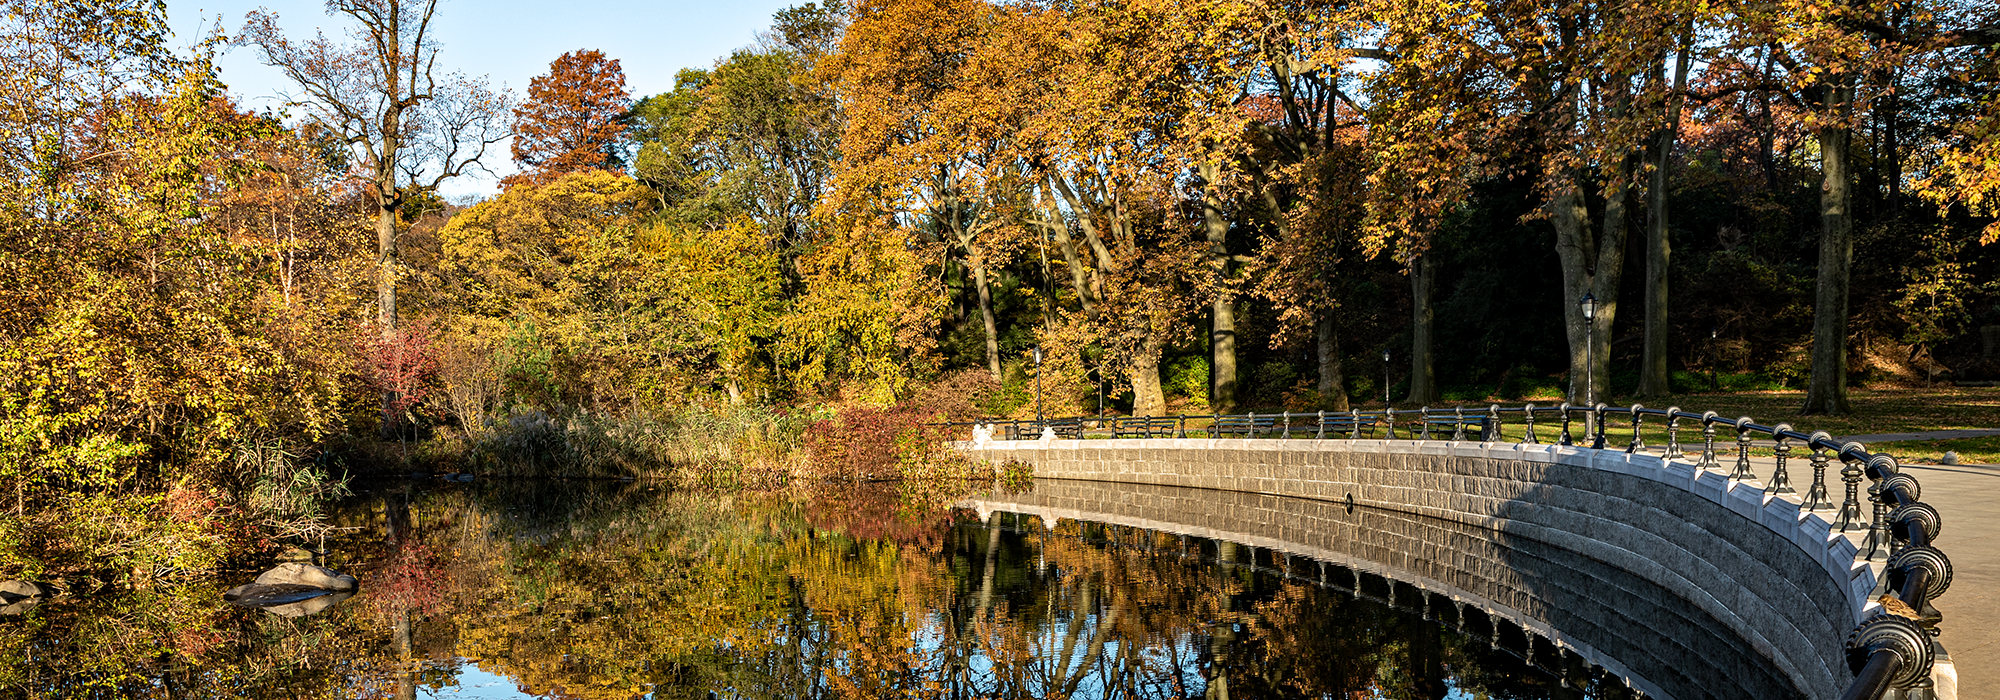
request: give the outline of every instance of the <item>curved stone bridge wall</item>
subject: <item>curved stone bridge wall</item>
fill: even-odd
[[[1830,533],[1828,522],[1784,499],[1766,498],[1758,487],[1654,456],[1563,446],[1391,440],[1155,440],[1004,441],[960,446],[976,458],[1032,464],[1036,478],[1186,487],[1283,496],[1424,516],[1527,541],[1511,549],[1561,548],[1637,578],[1634,583],[1575,576],[1574,566],[1536,572],[1537,555],[1503,563],[1477,560],[1466,547],[1444,546],[1416,532],[1403,533],[1408,547],[1380,546],[1361,556],[1487,598],[1481,591],[1519,591],[1523,594],[1492,601],[1507,613],[1607,655],[1672,696],[1699,697],[1674,659],[1703,658],[1725,677],[1749,671],[1728,658],[1754,652],[1809,698],[1836,698],[1851,676],[1844,664],[1843,641],[1860,619],[1876,581],[1847,538]],[[1743,643],[1726,649],[1621,649],[1621,631],[1603,621],[1629,615],[1629,624],[1667,631],[1667,639],[1697,640],[1709,634],[1672,634],[1675,626],[1718,625]],[[1697,615],[1671,614],[1637,597],[1663,592],[1682,598]],[[1417,526],[1387,518],[1376,526],[1393,529]],[[1582,607],[1602,608],[1614,614],[1578,616]]]

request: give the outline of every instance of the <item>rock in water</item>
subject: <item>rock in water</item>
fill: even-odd
[[[282,562],[292,562],[311,563],[314,559],[314,555],[311,551],[297,547],[288,548],[277,557],[277,561]]]
[[[39,585],[25,581],[9,580],[0,583],[0,599],[9,602],[23,598],[38,598],[47,596],[48,592]]]
[[[316,613],[352,596],[352,591],[335,591],[318,587],[293,584],[279,584],[271,585],[251,583],[231,589],[223,594],[225,601],[241,607],[259,608],[284,617],[300,617]]]
[[[289,604],[265,607],[265,611],[284,617],[300,617],[312,615],[355,595],[351,592],[336,592]]]
[[[314,587],[335,591],[354,591],[359,584],[355,578],[326,568],[310,564],[295,562],[288,562],[279,565],[261,575],[254,581],[258,584],[271,585],[289,584]]]
[[[23,614],[41,602],[49,593],[37,584],[21,581],[8,580],[0,583],[0,616],[13,616]]]
[[[293,603],[333,594],[335,591],[319,587],[290,584],[269,585],[252,583],[233,588],[223,594],[225,601],[241,606],[250,607],[268,607]]]

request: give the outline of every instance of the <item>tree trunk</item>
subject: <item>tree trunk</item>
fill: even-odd
[[[1410,389],[1405,401],[1412,404],[1426,404],[1436,401],[1439,395],[1435,382],[1432,341],[1434,323],[1432,298],[1435,288],[1435,265],[1430,254],[1421,254],[1412,264],[1410,272],[1413,292],[1412,303],[1412,328]]]
[[[1628,179],[1635,164],[1630,156],[1620,159],[1611,176],[1613,185],[1606,199],[1602,240],[1594,239],[1589,224],[1589,214],[1582,197],[1582,177],[1547,204],[1557,236],[1557,252],[1561,266],[1565,298],[1561,300],[1570,355],[1570,403],[1588,406],[1603,399],[1608,381],[1607,358],[1612,325],[1615,320],[1624,259],[1629,193]],[[1595,299],[1594,318],[1586,320],[1580,301],[1587,294]]]
[[[1208,256],[1216,287],[1211,309],[1211,372],[1210,403],[1217,413],[1230,413],[1235,410],[1238,379],[1234,302],[1229,285],[1232,274],[1227,246],[1228,222],[1224,215],[1219,192],[1219,168],[1211,164],[1204,164],[1199,167],[1207,186],[1202,201],[1205,233],[1209,247]]]
[[[387,205],[378,207],[375,225],[378,242],[377,275],[377,304],[378,330],[384,345],[395,342],[397,319],[396,296],[397,272],[397,211]],[[380,422],[378,433],[384,440],[398,435],[401,421],[397,407],[400,397],[397,391],[385,389],[380,398]]]
[[[985,336],[985,346],[988,368],[996,382],[1002,379],[1001,361],[997,340],[997,325],[992,303],[991,293],[984,262],[971,264],[974,274],[974,280]]]
[[[1235,327],[1234,304],[1226,295],[1218,295],[1212,303],[1211,312],[1212,327],[1211,348],[1212,385],[1210,392],[1210,403],[1216,412],[1229,413],[1235,410],[1238,379],[1237,357],[1235,347]]]
[[[1164,347],[1164,340],[1154,333],[1148,333],[1132,357],[1129,372],[1129,377],[1134,395],[1132,414],[1136,416],[1154,416],[1165,415],[1165,403],[1160,372],[1160,361]]]
[[[1685,46],[1679,53],[1673,87],[1674,95],[1669,98],[1665,126],[1657,136],[1652,155],[1652,169],[1648,191],[1648,220],[1646,238],[1645,324],[1638,394],[1643,397],[1663,397],[1672,393],[1668,359],[1669,309],[1669,267],[1671,252],[1667,205],[1668,169],[1677,136],[1680,109],[1690,58]]]
[[[1849,162],[1850,130],[1844,121],[1851,106],[1853,88],[1844,82],[1828,85],[1828,109],[1832,112],[1833,122],[1818,129],[1823,175],[1821,204],[1822,223],[1815,302],[1813,353],[1808,391],[1802,414],[1844,415],[1851,411],[1846,388],[1847,362],[1849,274],[1853,248]]]
[[[1351,409],[1345,384],[1336,323],[1332,312],[1324,312],[1316,324],[1318,370],[1319,374],[1318,389],[1321,407],[1326,410],[1347,411]]]

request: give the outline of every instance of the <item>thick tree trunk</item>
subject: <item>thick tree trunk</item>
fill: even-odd
[[[997,339],[997,325],[986,268],[983,263],[973,263],[974,282],[985,336],[985,348],[988,368],[995,381],[1000,381],[1002,377],[1001,362]]]
[[[1646,236],[1645,323],[1638,394],[1643,397],[1663,397],[1671,394],[1671,378],[1668,361],[1669,309],[1669,268],[1671,249],[1668,220],[1668,169],[1677,136],[1681,102],[1690,60],[1689,52],[1683,47],[1676,62],[1673,90],[1675,94],[1669,98],[1665,126],[1657,136],[1653,148],[1647,207],[1648,219]]]
[[[1822,161],[1823,178],[1821,204],[1822,226],[1815,297],[1814,334],[1810,379],[1803,414],[1843,415],[1851,411],[1846,388],[1847,364],[1849,275],[1853,249],[1849,157],[1851,131],[1844,122],[1853,97],[1853,88],[1843,85],[1828,87],[1828,109],[1834,113],[1835,123],[1821,127],[1818,134]]]
[[[1317,354],[1319,378],[1318,387],[1321,408],[1334,411],[1347,411],[1351,409],[1345,385],[1337,328],[1333,314],[1325,311],[1316,324]]]
[[[1614,185],[1606,198],[1601,241],[1592,237],[1587,210],[1582,197],[1582,178],[1548,204],[1557,237],[1557,252],[1561,265],[1565,297],[1562,302],[1570,356],[1570,403],[1586,406],[1604,399],[1608,386],[1608,353],[1611,330],[1616,317],[1623,268],[1630,187],[1620,184],[1627,181],[1635,164],[1631,157],[1621,159],[1611,175]],[[1595,298],[1594,317],[1586,320],[1580,301],[1587,294]]]
[[[1211,303],[1211,372],[1210,402],[1215,411],[1222,413],[1235,412],[1238,377],[1235,320],[1235,303],[1228,285],[1232,274],[1227,244],[1229,224],[1222,210],[1222,202],[1218,191],[1219,169],[1211,164],[1202,164],[1201,173],[1208,184],[1202,200],[1205,233],[1209,244],[1208,259],[1215,277],[1216,291]]]
[[[1410,272],[1413,293],[1412,302],[1412,328],[1410,389],[1405,401],[1412,404],[1427,404],[1438,400],[1439,393],[1435,382],[1433,348],[1432,344],[1434,327],[1433,296],[1435,289],[1435,263],[1427,252],[1413,261]]]
[[[1128,374],[1134,395],[1132,414],[1136,416],[1154,416],[1165,415],[1165,404],[1160,371],[1160,361],[1164,347],[1164,340],[1156,334],[1148,334],[1136,350],[1131,360]]]

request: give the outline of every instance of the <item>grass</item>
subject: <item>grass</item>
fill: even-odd
[[[1788,423],[1801,432],[1825,431],[1835,436],[1918,432],[1959,429],[2000,429],[2000,388],[1941,387],[1905,389],[1852,389],[1849,399],[1854,412],[1844,416],[1802,416],[1797,414],[1805,399],[1803,390],[1770,390],[1680,394],[1660,399],[1615,396],[1605,402],[1616,407],[1608,415],[1608,444],[1623,447],[1630,439],[1629,414],[1618,411],[1639,402],[1651,408],[1679,407],[1686,412],[1714,411],[1727,420],[1747,415],[1763,426]],[[2000,437],[1936,441],[1886,442],[1867,445],[1872,450],[1887,451],[1908,462],[1936,462],[1947,449],[1959,452],[1962,463],[2000,463]],[[1536,438],[1544,444],[1558,441],[1561,420],[1545,410],[1536,417]],[[1668,442],[1664,421],[1649,417],[1641,427],[1645,443],[1657,452]],[[1465,406],[1468,418],[1483,412],[1487,405],[1518,406],[1525,402],[1484,400],[1438,403],[1433,410]],[[1526,436],[1520,413],[1504,413],[1502,434],[1508,441],[1520,441]],[[1701,441],[1700,426],[1693,421],[1682,421],[1679,438],[1685,450],[1699,450]],[[1736,432],[1728,426],[1718,426],[1717,451],[1733,455]],[[1571,433],[1578,442],[1586,442],[1580,409]],[[1409,418],[1398,417],[1397,437],[1408,437]],[[1533,400],[1543,410],[1561,403],[1559,397]],[[1361,411],[1380,410],[1381,403],[1356,405]],[[1752,455],[1769,455],[1768,448],[1753,449]],[[1257,413],[1278,413],[1273,409],[1257,409]],[[1197,435],[1194,424],[1190,426],[1190,436]],[[1804,450],[1795,450],[1794,455],[1803,457]]]
[[[1870,445],[1871,449],[1885,450],[1897,455],[1900,461],[1932,464],[1941,463],[1944,451],[1957,451],[1960,464],[1977,464],[2000,465],[2000,436],[1992,437],[1966,438],[1943,440],[1886,442]]]
[[[1655,408],[1677,405],[1690,412],[1713,410],[1726,417],[1751,416],[1760,423],[1789,422],[1802,431],[1824,430],[1837,436],[1913,432],[1955,429],[2000,429],[2000,388],[1943,388],[1909,389],[1854,389],[1849,396],[1854,412],[1845,416],[1800,416],[1797,411],[1804,401],[1804,391],[1769,391],[1680,395],[1654,401],[1620,397],[1616,405],[1628,406],[1636,402]]]

